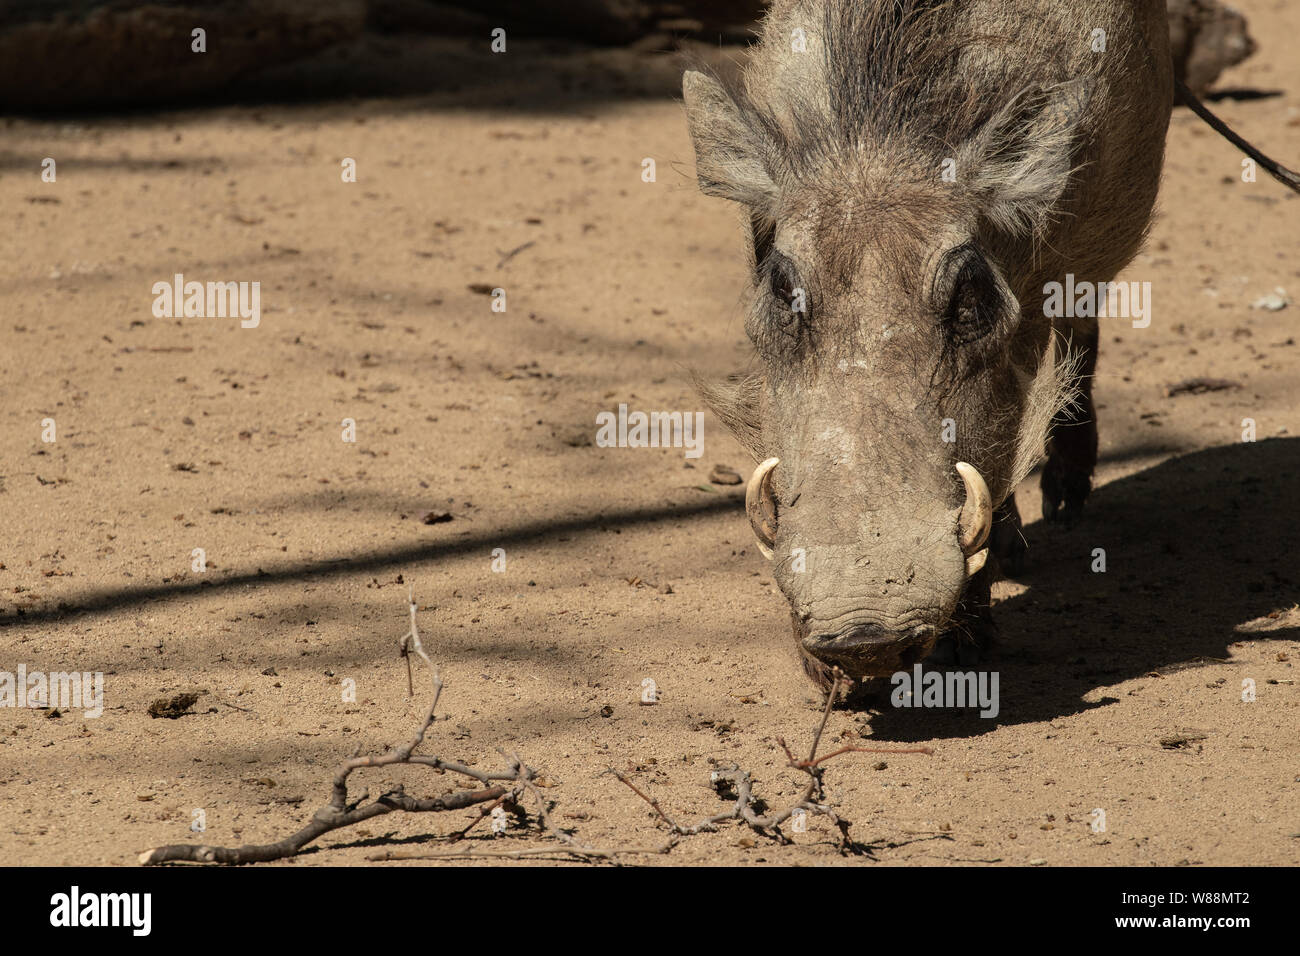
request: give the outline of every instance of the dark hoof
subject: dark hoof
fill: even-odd
[[[1045,521],[1058,521],[1070,528],[1081,516],[1085,502],[1091,491],[1091,476],[1086,474],[1066,473],[1055,459],[1050,459],[1044,469],[1040,482],[1042,497],[1042,514]]]
[[[991,553],[997,559],[998,569],[1001,574],[1014,577],[1020,575],[1024,570],[1027,547],[1021,528],[1019,514],[1013,499],[1009,499],[997,510],[989,543]]]

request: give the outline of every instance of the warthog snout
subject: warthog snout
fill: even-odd
[[[941,560],[927,562],[939,568],[937,575],[919,575],[914,563],[900,564],[889,541],[883,550],[869,543],[815,548],[821,561],[816,574],[807,577],[808,548],[796,543],[782,546],[780,540],[808,543],[800,528],[788,534],[782,530],[780,501],[773,487],[781,460],[770,457],[756,468],[746,488],[746,510],[762,553],[774,562],[774,574],[792,603],[794,633],[810,675],[822,682],[833,665],[854,678],[884,676],[917,663],[932,651],[967,580],[981,570],[985,562],[993,509],[988,487],[976,468],[965,462],[955,463],[966,494],[945,549],[941,534],[933,537],[925,551],[957,552],[946,570]],[[909,603],[910,621],[897,623],[897,602],[888,601],[891,592],[900,597],[900,583],[909,600],[928,590],[932,599],[923,607]],[[842,595],[858,593],[864,597],[847,608]],[[887,572],[883,575],[875,569],[878,562]]]

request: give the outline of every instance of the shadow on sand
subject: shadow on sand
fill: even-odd
[[[1029,546],[1025,572],[1018,578],[1029,590],[994,606],[1001,637],[990,666],[999,673],[1000,714],[983,720],[975,712],[885,708],[870,720],[874,737],[900,741],[981,735],[1001,725],[1046,721],[1115,703],[1114,697],[1086,703],[1083,698],[1098,688],[1157,672],[1169,672],[1229,658],[1229,645],[1244,640],[1295,639],[1300,615],[1282,615],[1273,629],[1237,631],[1240,626],[1294,606],[1297,599],[1296,545],[1300,540],[1300,439],[1276,439],[1208,449],[1175,458],[1095,489],[1081,522],[1068,529],[1038,521],[1024,529]],[[1093,572],[1094,549],[1104,549],[1105,573]]]

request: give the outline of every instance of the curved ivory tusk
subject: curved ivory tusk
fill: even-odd
[[[772,559],[776,524],[776,517],[771,486],[771,474],[779,462],[779,458],[774,457],[764,461],[756,467],[747,485],[745,499],[746,511],[753,531],[757,539],[760,550],[766,558]]]
[[[955,466],[965,485],[966,499],[961,512],[959,522],[960,543],[964,554],[972,557],[987,541],[992,525],[992,501],[987,485],[977,469],[965,462],[957,462]]]
[[[988,548],[983,548],[966,558],[966,569],[967,577],[972,577],[980,571],[984,566],[988,556]]]

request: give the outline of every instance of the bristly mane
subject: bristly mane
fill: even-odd
[[[752,128],[761,132],[764,165],[774,181],[801,177],[817,168],[826,158],[876,145],[896,149],[902,144],[935,156],[944,155],[983,126],[1003,103],[983,89],[971,67],[974,58],[984,70],[997,58],[980,54],[1006,42],[1006,38],[973,31],[958,23],[963,5],[959,0],[879,0],[873,3],[827,3],[821,15],[820,55],[808,53],[810,70],[783,69],[760,79],[768,83],[756,97],[749,77],[744,88],[735,83],[724,85]],[[762,196],[753,205],[763,207]]]
[[[988,120],[998,105],[981,95],[962,63],[975,45],[999,39],[974,33],[954,23],[960,16],[962,4],[956,0],[887,0],[873,4],[827,3],[823,23],[824,74],[829,95],[830,115],[841,143],[853,147],[870,140],[900,136],[910,140],[940,144],[961,142]]]

